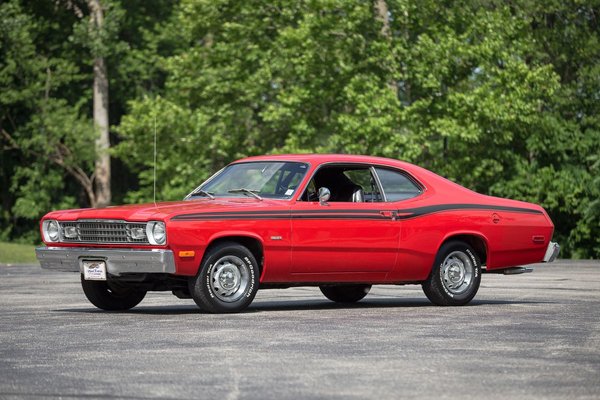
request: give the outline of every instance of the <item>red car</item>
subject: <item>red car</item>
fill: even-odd
[[[202,310],[216,313],[241,311],[251,303],[258,289],[317,286],[329,300],[347,303],[361,300],[374,284],[420,284],[429,300],[438,305],[465,305],[475,296],[483,273],[513,274],[531,271],[521,265],[554,261],[560,248],[552,240],[553,224],[543,208],[534,204],[478,194],[415,165],[385,158],[345,155],[278,155],[246,158],[228,165],[194,190],[182,201],[92,209],[53,211],[41,220],[41,232],[46,246],[35,249],[42,268],[80,273],[84,293],[91,303],[104,310],[126,310],[140,303],[148,291],[171,291],[180,298],[192,298]]]

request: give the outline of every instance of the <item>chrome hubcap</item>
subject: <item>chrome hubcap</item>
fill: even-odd
[[[456,251],[451,253],[447,256],[442,264],[441,271],[441,276],[443,285],[450,293],[457,294],[463,294],[468,288],[473,280],[474,270],[474,265],[472,260],[469,255],[461,251]]]
[[[250,280],[250,270],[247,264],[238,257],[229,255],[221,258],[214,264],[209,273],[210,279],[210,284],[212,291],[216,297],[225,302],[233,302],[238,300],[244,295]]]

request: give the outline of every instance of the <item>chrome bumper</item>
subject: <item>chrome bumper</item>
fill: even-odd
[[[82,266],[82,260],[103,260],[106,262],[107,272],[112,275],[120,275],[126,273],[176,273],[173,251],[169,250],[154,249],[150,250],[84,248],[64,247],[39,247],[34,250],[42,268],[60,271],[83,273]]]
[[[554,242],[551,241],[548,246],[545,255],[543,259],[543,262],[552,262],[556,259],[558,255],[560,250],[560,246],[558,243]]]

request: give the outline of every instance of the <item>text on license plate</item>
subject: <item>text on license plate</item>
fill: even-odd
[[[85,280],[99,280],[106,281],[106,262],[101,260],[91,260],[87,261],[82,261],[84,277]]]

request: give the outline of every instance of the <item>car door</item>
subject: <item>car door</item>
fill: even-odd
[[[400,231],[400,223],[396,218],[396,213],[383,202],[381,191],[372,167],[364,165],[353,165],[328,165],[315,172],[304,195],[291,207],[292,229],[292,262],[291,273],[295,275],[295,279],[315,282],[331,280],[342,281],[383,280],[396,263]],[[362,201],[352,201],[352,197],[340,198],[334,191],[343,192],[340,181],[362,188]],[[324,184],[330,184],[331,201],[321,203],[308,193],[316,190]],[[318,181],[319,172],[324,173],[323,168],[337,169],[337,175],[322,182]]]

